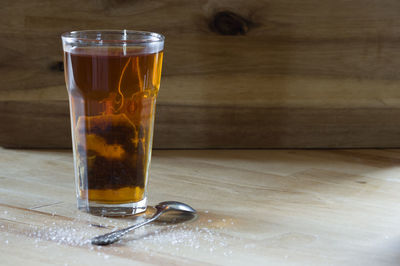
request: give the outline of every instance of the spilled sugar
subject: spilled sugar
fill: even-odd
[[[31,230],[28,236],[35,239],[35,243],[43,241],[52,241],[58,244],[63,244],[75,246],[82,246],[90,244],[89,234],[83,230],[78,230],[72,226],[74,226],[73,222],[70,224],[63,225],[45,226],[38,226],[30,225]]]
[[[145,243],[158,246],[167,245],[189,247],[198,249],[201,244],[207,244],[213,246],[213,249],[217,247],[223,247],[227,246],[227,238],[221,234],[218,230],[199,226],[193,227],[185,225],[171,225],[159,226],[149,225],[135,230],[135,232],[125,236],[126,242],[133,241],[140,241],[141,244]],[[44,241],[51,241],[62,244],[77,246],[82,246],[90,244],[90,238],[97,234],[90,233],[84,230],[77,230],[74,226],[73,221],[70,225],[38,226],[30,226],[30,230],[29,237],[34,238],[35,242]]]
[[[165,228],[160,228],[150,233],[148,229],[142,230],[145,232],[137,232],[137,235],[133,238],[140,239],[143,244],[147,244],[147,246],[156,246],[160,248],[167,247],[171,245],[177,248],[182,247],[190,248],[194,249],[198,249],[202,246],[206,246],[211,251],[228,246],[228,242],[226,236],[222,235],[219,231],[205,227],[191,227],[184,225],[172,225]],[[140,234],[145,234],[141,239]]]
[[[231,256],[233,252],[231,248],[230,243],[236,242],[235,237],[225,234],[226,230],[234,224],[231,219],[205,219],[203,220],[199,219],[193,222],[166,225],[152,224],[142,227],[127,235],[119,242],[107,248],[113,248],[119,252],[123,252],[127,250],[137,252],[147,252],[151,257],[154,252],[167,252],[172,255],[179,254],[184,251],[200,252],[211,254],[222,254],[225,256]],[[78,218],[74,220],[53,222],[48,220],[40,225],[30,225],[26,233],[34,242],[36,247],[43,246],[47,240],[53,242],[58,245],[79,246],[86,246],[91,250],[96,251],[106,259],[110,257],[109,255],[101,252],[103,247],[90,245],[90,239],[94,236],[111,231],[121,226],[120,221],[107,218],[103,219],[101,224],[88,224],[87,220]],[[121,245],[125,248],[121,251],[120,249]],[[8,244],[8,240],[5,240],[4,244]]]

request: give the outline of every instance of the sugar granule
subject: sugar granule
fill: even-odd
[[[155,224],[151,224],[137,229],[133,232],[126,235],[119,243],[134,252],[144,251],[149,255],[155,252],[172,252],[172,254],[179,254],[184,251],[194,250],[212,254],[222,254],[229,257],[232,252],[229,244],[234,237],[224,234],[224,227],[210,228],[206,225],[213,221],[210,219],[203,222],[199,222],[196,224],[187,223],[165,225]],[[91,246],[90,239],[96,235],[106,231],[98,231],[91,224],[84,220],[73,220],[58,222],[48,221],[40,225],[30,225],[29,236],[34,239],[37,248],[37,243],[43,241],[51,241],[58,245],[81,246],[87,246],[90,250],[101,254],[106,260],[110,256],[105,254],[101,246]],[[119,224],[114,222],[112,227],[108,222],[112,221],[107,219],[101,224],[110,228],[115,228]],[[106,248],[111,248],[116,252],[124,252],[117,244]]]

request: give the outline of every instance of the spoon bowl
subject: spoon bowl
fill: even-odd
[[[161,202],[154,207],[158,210],[163,210],[163,212],[172,211],[172,210],[177,211],[188,212],[192,213],[196,213],[196,210],[195,210],[190,206],[184,203],[175,201],[163,201],[165,202]]]

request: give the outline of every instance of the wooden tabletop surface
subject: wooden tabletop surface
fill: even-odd
[[[93,236],[140,221],[151,214],[152,208],[143,216],[124,218],[108,218],[89,215],[76,209],[72,157],[71,151],[23,150],[0,149],[0,251],[1,265],[400,265],[400,150],[165,150],[154,150],[149,187],[149,200],[151,206],[163,200],[178,200],[188,203],[198,210],[197,218],[179,223],[164,222],[141,228],[118,243],[107,247],[92,246],[86,241]]]

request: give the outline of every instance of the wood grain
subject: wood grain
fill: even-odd
[[[0,88],[0,105],[9,105],[10,101],[28,101],[43,102],[44,106],[53,105],[55,101],[66,101],[67,97],[62,73],[59,66],[62,59],[60,36],[62,32],[73,30],[106,28],[115,29],[128,28],[160,32],[166,35],[165,60],[160,93],[158,102],[161,106],[189,106],[183,113],[189,112],[198,107],[202,116],[211,117],[213,113],[209,107],[221,107],[232,110],[226,117],[225,123],[232,128],[239,126],[233,118],[241,108],[260,108],[259,112],[269,108],[280,108],[292,120],[297,118],[297,108],[310,109],[303,127],[313,127],[314,121],[324,121],[324,114],[334,118],[337,109],[346,110],[362,108],[365,117],[360,120],[340,119],[335,125],[337,132],[353,132],[354,124],[369,130],[372,126],[359,121],[370,121],[371,116],[388,127],[379,128],[391,135],[372,134],[340,147],[374,147],[381,145],[375,138],[385,139],[383,146],[398,146],[397,131],[382,109],[397,113],[400,106],[399,73],[400,65],[398,40],[400,36],[400,23],[397,19],[400,3],[394,0],[307,1],[279,0],[260,1],[216,0],[187,1],[177,0],[127,1],[106,0],[102,1],[54,1],[50,4],[43,0],[7,0],[0,12],[0,74],[2,81]],[[65,147],[57,140],[65,138],[65,129],[55,132],[50,125],[55,122],[55,128],[63,128],[65,121],[49,120],[36,118],[36,125],[44,131],[51,131],[57,141],[50,140],[39,135],[32,136],[37,147]],[[330,147],[345,135],[330,134],[324,143],[313,137],[308,140],[286,137],[283,146],[266,144],[259,147]],[[208,147],[233,147],[235,142],[241,142],[240,147],[256,147],[251,143],[238,138],[228,143],[222,139],[215,142],[206,142],[206,138],[197,138],[197,143],[189,142],[173,146],[163,145],[164,141],[157,136],[155,140],[162,147],[178,148],[182,146],[195,148]],[[270,132],[276,132],[273,138],[282,138],[286,131],[297,132],[297,126],[277,120],[276,124],[263,125]],[[12,128],[29,127],[30,123],[22,124],[30,114],[21,112],[16,121],[6,120]],[[0,139],[12,139],[16,131],[0,131]],[[202,124],[202,131],[212,131],[212,125]],[[21,142],[19,146],[32,147],[30,142]],[[194,131],[188,126],[182,125],[184,131]],[[6,146],[14,146],[13,142],[2,142]],[[259,135],[255,130],[251,135]]]
[[[322,109],[318,108],[268,108],[201,106],[182,106],[158,104],[156,116],[154,139],[154,147],[163,149],[174,148],[183,149],[194,148],[285,148],[326,147],[330,148],[351,147],[363,148],[370,147],[400,147],[400,110],[387,108],[351,108]],[[41,101],[29,102],[9,101],[0,106],[0,120],[5,122],[0,137],[0,145],[11,148],[49,148],[53,147],[66,148],[71,148],[70,125],[68,103],[64,101],[40,102]],[[343,128],[343,123],[349,126]]]
[[[197,219],[173,225],[154,224],[135,232],[113,246],[98,248],[81,242],[93,236],[140,221],[152,213],[152,208],[143,216],[127,218],[107,218],[94,216],[77,211],[75,203],[72,153],[68,151],[9,150],[0,148],[0,252],[3,265],[80,265],[84,264],[115,265],[300,265],[398,265],[398,240],[399,206],[400,150],[240,150],[154,151],[149,182],[150,206],[164,200],[180,200],[193,206],[198,212]]]

